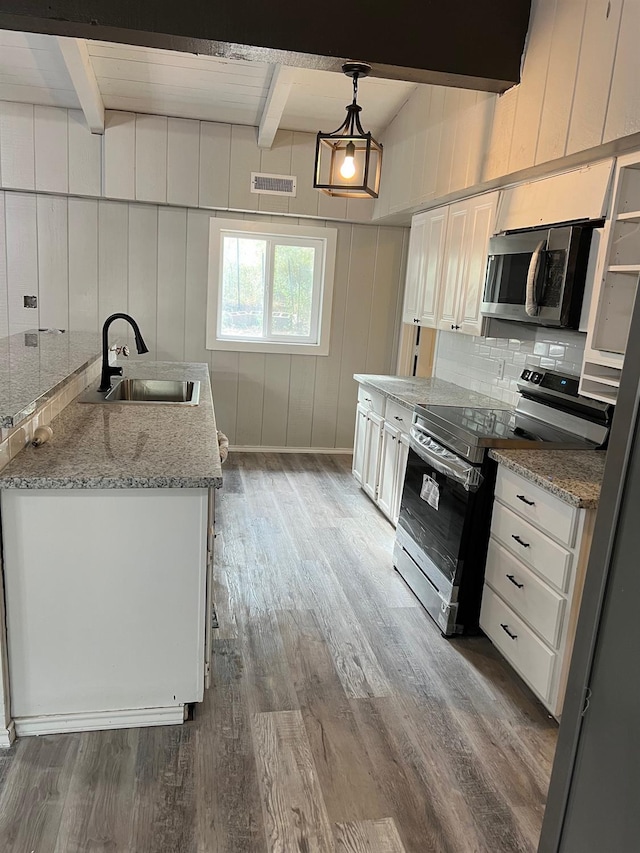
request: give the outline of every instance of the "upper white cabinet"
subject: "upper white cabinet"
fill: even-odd
[[[404,323],[411,323],[436,328],[440,286],[445,256],[445,247],[449,207],[442,207],[420,214],[413,218],[410,236],[403,318]]]
[[[606,221],[597,263],[588,326],[588,330],[580,389],[583,395],[615,404],[624,360],[631,318],[640,276],[640,154],[636,153],[618,158],[616,169],[611,212]]]
[[[414,217],[412,223],[403,316],[403,322],[479,336],[482,331],[482,318],[480,313],[485,276],[488,241],[494,229],[499,192],[495,192],[470,198],[449,206],[432,210]]]
[[[587,166],[535,181],[526,182],[503,191],[496,223],[496,233],[556,223],[587,219],[595,220],[603,218],[607,214],[610,184],[614,161],[609,159]]]

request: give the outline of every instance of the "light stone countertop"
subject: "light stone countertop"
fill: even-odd
[[[500,400],[478,393],[441,379],[379,375],[355,374],[354,378],[357,382],[368,386],[396,402],[412,408],[418,404],[447,405],[463,407],[471,406],[507,410],[512,410],[512,406]]]
[[[98,333],[84,332],[44,332],[35,329],[0,339],[0,428],[13,428],[35,411],[36,407],[46,399],[52,396],[68,381],[99,359],[101,350],[101,337]]]
[[[50,489],[193,488],[221,487],[222,473],[208,366],[203,364],[146,361],[142,358],[123,363],[125,378],[200,380],[199,406],[180,406],[164,404],[134,405],[124,403],[90,404],[73,401],[51,423],[53,438],[39,448],[28,447],[0,472],[0,488]]]
[[[558,497],[566,503],[575,507],[592,509],[598,506],[606,456],[606,452],[583,450],[500,450],[492,449],[489,453],[490,457],[510,470]]]

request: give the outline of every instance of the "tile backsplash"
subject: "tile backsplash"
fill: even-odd
[[[529,326],[516,323],[493,321],[490,327],[490,337],[475,337],[443,331],[439,332],[434,367],[434,376],[515,405],[518,397],[517,381],[524,367],[539,367],[579,375],[581,370],[586,339],[586,334],[569,330]]]

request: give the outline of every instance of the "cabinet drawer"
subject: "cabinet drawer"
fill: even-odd
[[[546,536],[537,528],[530,524],[498,501],[494,502],[491,530],[494,537],[528,566],[532,568],[555,587],[564,592],[568,589],[572,553]]]
[[[375,391],[368,387],[359,384],[358,393],[358,402],[362,404],[368,411],[372,411],[379,415],[383,416],[384,410],[385,398],[383,394]]]
[[[491,588],[484,586],[480,620],[480,626],[498,649],[543,700],[549,702],[553,670],[557,655],[546,646],[535,634],[502,600]]]
[[[508,506],[546,533],[571,547],[574,543],[578,516],[578,510],[541,488],[533,484],[509,470],[501,466],[498,472],[495,494]]]
[[[413,413],[412,409],[401,405],[393,400],[387,399],[385,411],[385,420],[397,429],[404,433],[409,433],[412,421]]]
[[[494,539],[490,539],[486,569],[485,580],[517,614],[524,618],[529,625],[547,642],[557,648],[565,605],[565,599],[549,587]]]

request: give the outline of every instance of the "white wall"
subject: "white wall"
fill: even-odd
[[[384,373],[392,371],[398,312],[404,278],[407,233],[405,229],[354,224],[345,220],[371,220],[371,202],[328,198],[311,187],[315,137],[307,133],[279,132],[271,150],[258,149],[255,128],[108,111],[104,138],[90,134],[79,111],[0,102],[0,189],[0,268],[0,336],[36,326],[96,330],[111,311],[128,310],[138,321],[154,358],[210,363],[218,423],[234,445],[339,448],[352,447],[357,389],[351,375],[356,372]],[[204,347],[208,252],[208,226],[215,209],[240,218],[271,220],[274,214],[288,214],[294,224],[301,215],[336,221],[338,240],[330,354],[326,357],[211,352]],[[259,196],[248,192],[251,170],[298,175],[298,197]],[[23,295],[37,295],[38,310],[23,308]]]
[[[153,358],[210,363],[218,423],[234,444],[305,447],[352,447],[356,397],[355,372],[391,373],[399,302],[402,288],[407,229],[339,223],[330,355],[326,357],[246,354],[215,352],[205,349],[205,315],[208,267],[208,229],[212,211],[128,202],[6,191],[0,193],[0,336],[38,326],[96,331],[105,317],[113,311],[127,310],[138,320]],[[38,295],[38,310],[23,308],[23,295]],[[271,220],[269,215],[231,214],[243,218]]]
[[[106,129],[103,137],[89,133],[80,111],[0,101],[0,188],[47,192],[225,210],[266,212],[364,222],[372,220],[373,200],[331,198],[313,189],[313,165],[315,153],[315,136],[309,133],[278,131],[271,149],[260,149],[257,144],[257,128],[217,123],[113,111],[106,111]],[[297,195],[293,198],[250,193],[250,174],[255,171],[297,176]]]
[[[491,181],[508,182],[508,176],[539,165],[549,164],[549,172],[562,166],[562,159],[640,131],[640,52],[637,48],[637,35],[640,30],[640,2],[636,0],[533,0],[531,21],[521,83],[500,96],[455,89],[419,86],[382,136],[388,168],[383,169],[381,195],[375,207],[374,218],[414,208],[431,206],[444,196]]]

